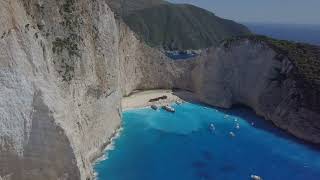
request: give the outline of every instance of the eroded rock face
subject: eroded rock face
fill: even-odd
[[[113,14],[104,1],[74,0],[1,0],[0,5],[0,65],[0,119],[0,176],[6,179],[42,179],[89,179],[93,177],[93,173],[91,163],[93,158],[100,154],[103,147],[120,123],[120,106],[121,92],[118,85],[119,81],[118,32]]]
[[[286,57],[279,58],[278,54],[265,43],[257,43],[245,39],[234,43],[227,47],[221,46],[217,48],[210,49],[202,55],[198,61],[198,65],[193,71],[194,92],[198,95],[201,101],[214,106],[229,108],[235,104],[242,104],[251,107],[258,114],[273,122],[274,124],[298,137],[313,143],[320,143],[320,113],[318,109],[320,102],[318,97],[319,91],[313,88],[296,76],[297,69],[291,61]]]
[[[40,91],[35,93],[33,99],[31,118],[31,127],[29,136],[27,142],[24,142],[23,151],[21,155],[14,153],[12,141],[10,136],[4,137],[5,144],[1,149],[0,159],[1,165],[1,171],[2,175],[5,175],[6,179],[23,179],[27,180],[40,179],[55,179],[59,178],[64,179],[79,179],[80,177],[79,171],[76,165],[76,160],[68,138],[66,136],[62,128],[56,125],[48,107],[43,101],[41,93]]]
[[[169,89],[178,88],[188,90],[192,90],[191,76],[191,72],[194,68],[196,64],[195,59],[186,61],[174,61],[170,59],[163,53],[156,49],[151,48],[144,43],[137,39],[135,35],[126,25],[119,21],[120,38],[119,49],[120,60],[121,88],[124,96],[135,90],[152,89]]]

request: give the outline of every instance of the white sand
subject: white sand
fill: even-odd
[[[139,108],[148,107],[154,104],[159,106],[167,105],[172,103],[177,102],[183,103],[184,101],[176,95],[174,94],[172,90],[149,90],[147,91],[138,91],[134,93],[128,97],[124,97],[122,101],[122,106],[124,110],[136,108]],[[161,100],[154,102],[149,102],[150,99],[161,97],[162,96],[167,96],[167,99]],[[193,94],[189,92],[183,91],[179,91],[179,94],[183,94],[185,96],[192,98]]]

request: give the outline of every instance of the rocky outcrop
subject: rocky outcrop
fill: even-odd
[[[287,57],[280,54],[266,43],[262,42],[256,42],[245,38],[230,44],[224,44],[219,47],[210,49],[200,57],[198,65],[193,71],[194,92],[198,95],[201,101],[214,106],[229,108],[233,105],[240,104],[247,105],[256,111],[256,113],[271,121],[276,125],[281,128],[304,140],[315,143],[320,143],[320,114],[319,110],[320,102],[318,89],[309,84],[299,76],[298,69],[292,60]]]

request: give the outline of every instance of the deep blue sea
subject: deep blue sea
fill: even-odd
[[[114,143],[114,149],[107,152],[108,159],[98,162],[95,166],[98,180],[246,180],[250,180],[250,175],[259,175],[265,180],[320,180],[320,152],[318,148],[307,145],[290,136],[274,127],[271,123],[257,116],[249,109],[242,107],[234,108],[230,110],[217,109],[194,104],[187,103],[182,105],[175,105],[176,113],[169,113],[162,110],[155,111],[148,108],[125,111],[123,115],[123,130],[120,136]]]
[[[320,25],[310,25],[288,24],[278,24],[258,23],[242,23],[245,24],[253,33],[269,36],[278,39],[289,40],[299,42],[309,43],[311,44],[320,45]]]

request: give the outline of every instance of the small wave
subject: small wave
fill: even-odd
[[[115,140],[119,138],[123,129],[123,127],[121,127],[115,131],[114,135],[110,138],[110,142],[105,148],[103,151],[103,155],[96,160],[95,164],[99,163],[100,162],[108,159],[108,152],[114,150],[115,148]]]

